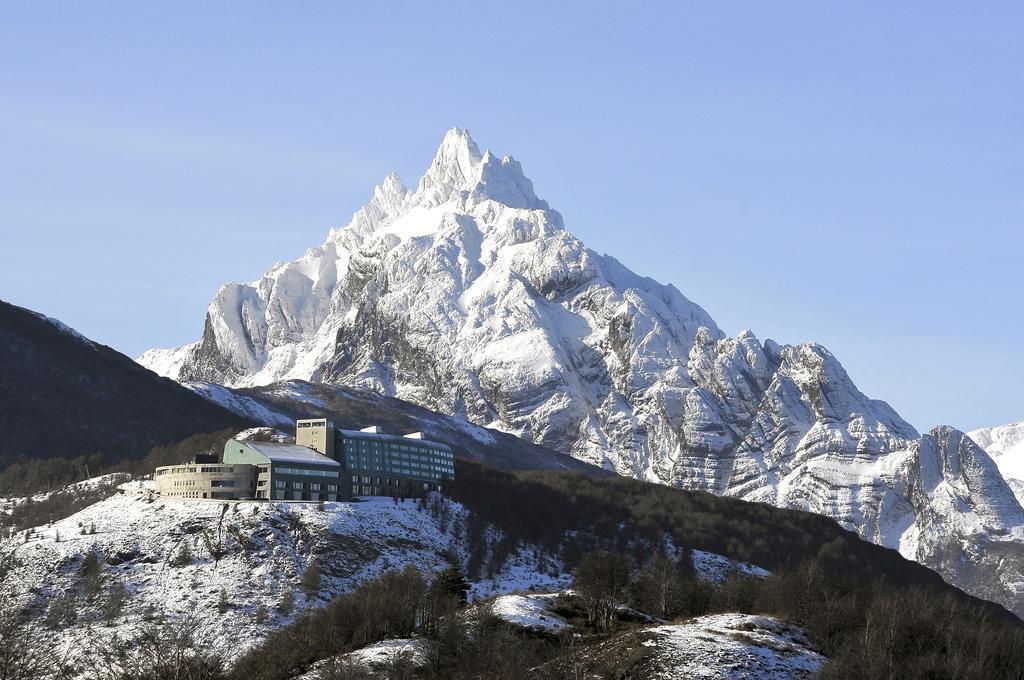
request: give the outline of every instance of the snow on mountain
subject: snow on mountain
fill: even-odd
[[[998,467],[1001,474],[1013,490],[1018,500],[1024,504],[1024,420],[1009,424],[970,431],[968,435],[989,454]]]
[[[922,436],[887,404],[864,396],[829,350],[813,342],[784,347],[746,331],[727,338],[708,314],[674,288],[635,274],[614,259],[590,250],[564,228],[562,217],[539,198],[516,160],[480,151],[466,130],[449,130],[424,175],[411,190],[390,173],[346,225],[331,230],[326,241],[294,261],[278,263],[254,283],[224,285],[208,307],[203,338],[182,348],[146,352],[138,361],[175,379],[244,387],[295,379],[365,388],[516,435],[626,476],[822,513],[866,538],[924,562],[970,592],[983,592],[1024,613],[1016,584],[1024,580],[1015,556],[1000,574],[987,568],[998,553],[1020,549],[1022,509],[986,454],[960,433],[944,427]],[[222,404],[235,389],[216,395]]]
[[[250,397],[238,394],[219,385],[200,381],[182,383],[187,387],[201,396],[241,416],[274,426],[294,426],[294,420],[286,415],[268,407]]]
[[[518,161],[481,152],[465,130],[450,130],[415,191],[408,190],[396,175],[388,175],[347,226],[331,230],[327,242],[294,261],[273,266],[258,282],[225,285],[210,305],[203,340],[185,348],[149,351],[138,361],[160,373],[181,380],[204,380],[231,386],[259,385],[290,378],[364,386],[482,424],[489,424],[623,472],[656,476],[643,461],[649,447],[638,426],[658,414],[649,400],[683,404],[685,390],[692,387],[684,366],[699,327],[718,338],[722,335],[708,314],[673,288],[634,274],[612,258],[592,252],[563,228],[561,216],[536,196]]]
[[[96,348],[96,344],[71,327],[56,319],[37,312],[32,311],[31,314],[44,321],[50,324],[63,333],[74,338],[84,344],[94,349]]]
[[[87,636],[130,636],[148,618],[165,615],[178,620],[189,617],[232,654],[240,654],[301,612],[389,569],[412,565],[421,570],[443,569],[449,549],[465,557],[465,549],[454,532],[454,520],[466,512],[449,500],[450,518],[444,527],[413,500],[398,503],[379,497],[356,503],[328,503],[321,512],[315,504],[230,503],[174,500],[137,493],[113,496],[49,526],[35,528],[0,543],[0,595],[35,613],[38,632],[58,648],[82,650]],[[557,589],[567,586],[569,575],[536,571],[536,556],[529,547],[511,559],[493,579],[473,583],[471,593],[475,598],[532,588]],[[104,594],[120,583],[127,589],[123,611],[111,619],[104,618],[107,594],[90,597],[84,590],[82,564],[90,551],[101,558]],[[67,596],[72,597],[73,615],[56,632],[41,625],[42,619]],[[314,560],[323,574],[320,591],[308,599],[300,586],[301,577]],[[280,604],[288,592],[296,602],[294,612],[281,611]]]
[[[700,550],[693,550],[691,554],[691,560],[696,574],[699,579],[711,583],[720,584],[734,574],[766,579],[771,573],[761,567],[744,562],[735,561],[724,556]]]

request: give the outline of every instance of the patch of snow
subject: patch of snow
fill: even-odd
[[[34,311],[27,310],[42,320],[54,326],[62,332],[71,336],[96,350],[96,344],[69,326],[56,319]]]
[[[718,554],[699,550],[693,550],[691,556],[693,566],[698,578],[707,582],[719,584],[723,582],[730,576],[737,573],[743,575],[759,578],[766,578],[770,576],[770,572],[760,567],[744,562],[734,560]]]
[[[309,670],[295,677],[294,680],[318,680],[326,671],[329,677],[333,665],[349,671],[356,671],[368,674],[385,670],[396,661],[401,659],[416,667],[424,666],[427,662],[430,649],[430,642],[420,638],[399,638],[397,639],[388,639],[367,645],[354,651],[314,663]],[[345,678],[344,672],[340,674]]]
[[[490,606],[490,612],[499,619],[514,625],[526,628],[551,632],[557,632],[570,626],[563,618],[551,612],[550,607],[560,595],[558,592],[551,594],[516,594],[502,595],[496,598]]]
[[[686,623],[654,627],[644,631],[644,645],[651,648],[654,657],[648,678],[657,679],[780,680],[812,677],[819,672],[826,659],[813,649],[802,630],[771,617],[728,613],[700,617]]]
[[[294,443],[294,437],[275,428],[269,427],[253,427],[242,431],[233,439],[244,441],[253,440],[268,441],[278,443]]]
[[[371,669],[386,665],[399,656],[406,656],[413,665],[420,666],[425,664],[429,645],[427,641],[419,638],[407,638],[403,639],[388,639],[361,648],[345,655],[348,659],[358,665]]]
[[[283,413],[271,409],[250,397],[236,393],[222,386],[211,383],[199,381],[189,381],[182,384],[204,398],[218,404],[239,415],[271,426],[294,427],[294,419]]]

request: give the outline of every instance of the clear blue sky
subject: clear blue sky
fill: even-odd
[[[348,218],[389,169],[413,184],[449,126],[469,127],[480,146],[516,156],[542,195],[588,245],[679,289],[706,308],[729,334],[746,327],[781,342],[816,340],[833,350],[865,393],[888,401],[921,430],[946,422],[965,429],[1024,418],[1024,299],[1021,275],[1024,251],[1024,4],[1010,3],[678,3],[629,12],[609,6],[507,3],[489,9],[472,2],[436,10],[431,3],[369,3],[362,9],[335,3],[7,3],[0,26],[0,298],[50,314],[133,357],[148,347],[180,345],[200,336],[206,304],[224,281],[254,279],[274,261],[295,258]]]

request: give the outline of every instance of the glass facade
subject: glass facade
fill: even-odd
[[[393,435],[345,431],[339,433],[339,440],[336,451],[351,480],[352,495],[415,495],[427,491],[439,489],[442,479],[454,477],[453,457],[450,449],[445,445],[420,439]]]

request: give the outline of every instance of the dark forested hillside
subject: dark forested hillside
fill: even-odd
[[[162,378],[109,347],[91,342],[64,326],[31,311],[0,301],[0,469],[13,461],[61,456],[67,458],[102,453],[112,460],[143,456],[154,446],[178,442],[195,433],[219,431],[229,427],[245,427],[246,420],[198,396],[169,379]]]
[[[862,540],[826,516],[700,492],[686,491],[616,476],[603,477],[551,471],[502,471],[466,461],[457,461],[456,479],[447,485],[444,493],[473,511],[481,521],[501,528],[510,547],[518,543],[536,544],[561,555],[570,568],[584,551],[604,549],[627,554],[638,564],[664,549],[666,537],[675,548],[707,550],[776,571],[792,569],[812,559],[836,578],[848,579],[865,586],[878,581],[897,587],[915,586],[947,593],[990,611],[997,617],[1018,620],[1000,605],[966,595],[945,582],[935,571],[902,557],[898,552]],[[484,546],[488,554],[505,550],[500,546]]]

